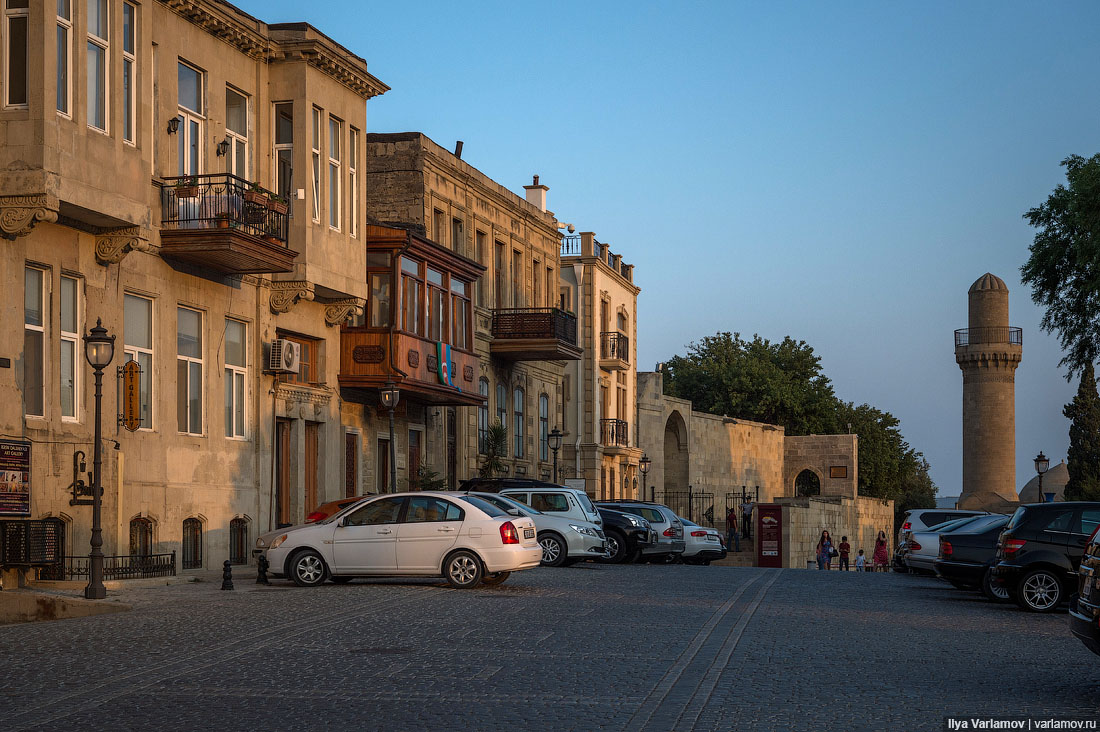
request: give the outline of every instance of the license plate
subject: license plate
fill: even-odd
[[[524,538],[529,539],[534,538],[535,532],[533,528],[524,528]]]
[[[708,535],[707,538],[708,541],[718,541],[718,537],[714,535]]]

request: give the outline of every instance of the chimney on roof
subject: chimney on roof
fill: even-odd
[[[460,140],[456,142],[454,154],[456,158],[461,159],[462,155],[463,145],[463,141]]]
[[[539,183],[539,177],[537,174],[533,176],[533,184],[524,187],[526,191],[526,200],[537,207],[544,213],[547,209],[547,192],[549,188]]]

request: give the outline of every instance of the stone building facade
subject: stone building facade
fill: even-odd
[[[103,518],[105,555],[176,552],[180,569],[218,567],[223,560],[244,561],[257,532],[300,520],[320,500],[363,490],[362,434],[378,420],[354,404],[345,404],[337,387],[341,322],[360,311],[367,294],[364,271],[362,170],[367,100],[387,90],[359,57],[306,24],[267,24],[217,0],[91,3],[28,4],[25,57],[7,54],[0,129],[0,279],[12,295],[0,303],[0,340],[8,345],[0,360],[0,439],[30,445],[29,518],[58,518],[65,527],[66,554],[86,553],[92,509],[72,503],[71,483],[91,483],[94,399],[81,336],[99,320],[115,338],[113,361],[105,372],[103,394]],[[137,430],[118,425],[121,391],[115,368],[132,359],[140,365]],[[269,372],[270,344],[278,338],[302,347],[301,367],[294,374]]]
[[[395,433],[399,454],[411,435],[422,435],[422,460],[452,488],[463,478],[475,476],[487,450],[488,426],[498,420],[507,430],[507,444],[502,458],[506,475],[550,480],[553,462],[547,439],[550,430],[563,424],[563,380],[566,362],[581,358],[576,317],[559,307],[559,252],[561,241],[556,218],[546,208],[547,187],[535,178],[522,199],[460,158],[460,149],[450,152],[420,133],[367,134],[364,164],[368,214],[382,224],[410,228],[445,250],[480,267],[483,274],[472,289],[473,351],[476,358],[471,381],[459,386],[477,397],[481,405],[431,404],[415,394]],[[399,455],[397,468],[405,472]]]
[[[581,360],[570,362],[566,371],[564,436],[562,446],[562,476],[584,480],[586,493],[602,499],[635,498],[640,497],[638,465],[643,452],[637,445],[637,299],[640,289],[633,282],[633,267],[590,232],[564,238],[561,251],[561,308],[576,313],[579,339],[583,352]]]

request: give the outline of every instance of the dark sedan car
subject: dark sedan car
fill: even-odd
[[[939,545],[939,556],[934,564],[936,574],[960,589],[978,589],[989,599],[1003,601],[1010,599],[1004,587],[993,585],[990,580],[990,568],[995,560],[998,537],[1010,518],[1006,515],[992,515],[982,517],[971,524],[957,530],[941,533]]]
[[[1002,532],[998,542],[997,563],[992,569],[992,581],[1003,586],[1022,608],[1035,612],[1051,612],[1067,599],[1077,581],[1076,575],[1088,538],[1100,521],[1100,502],[1060,502],[1031,504],[1018,508]]]
[[[605,561],[611,563],[632,562],[642,551],[657,546],[657,535],[647,520],[638,516],[606,508],[596,507],[603,521],[603,527],[608,547],[608,555]]]
[[[1089,538],[1078,574],[1078,595],[1075,601],[1071,601],[1070,614],[1070,624],[1072,633],[1087,647],[1100,656],[1100,523]]]

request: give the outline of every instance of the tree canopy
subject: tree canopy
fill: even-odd
[[[1070,441],[1067,457],[1067,466],[1069,477],[1064,493],[1065,500],[1100,500],[1100,403],[1093,365],[1089,363],[1083,367],[1080,386],[1076,396],[1063,410],[1064,415],[1071,420],[1069,433]]]
[[[1032,287],[1032,301],[1046,309],[1041,322],[1044,330],[1058,333],[1065,356],[1060,363],[1068,369],[1067,380],[1100,357],[1100,153],[1088,159],[1074,154],[1061,162],[1066,169],[1067,185],[1059,184],[1044,203],[1023,215],[1029,224],[1037,229],[1027,262],[1021,268],[1022,282]]]

